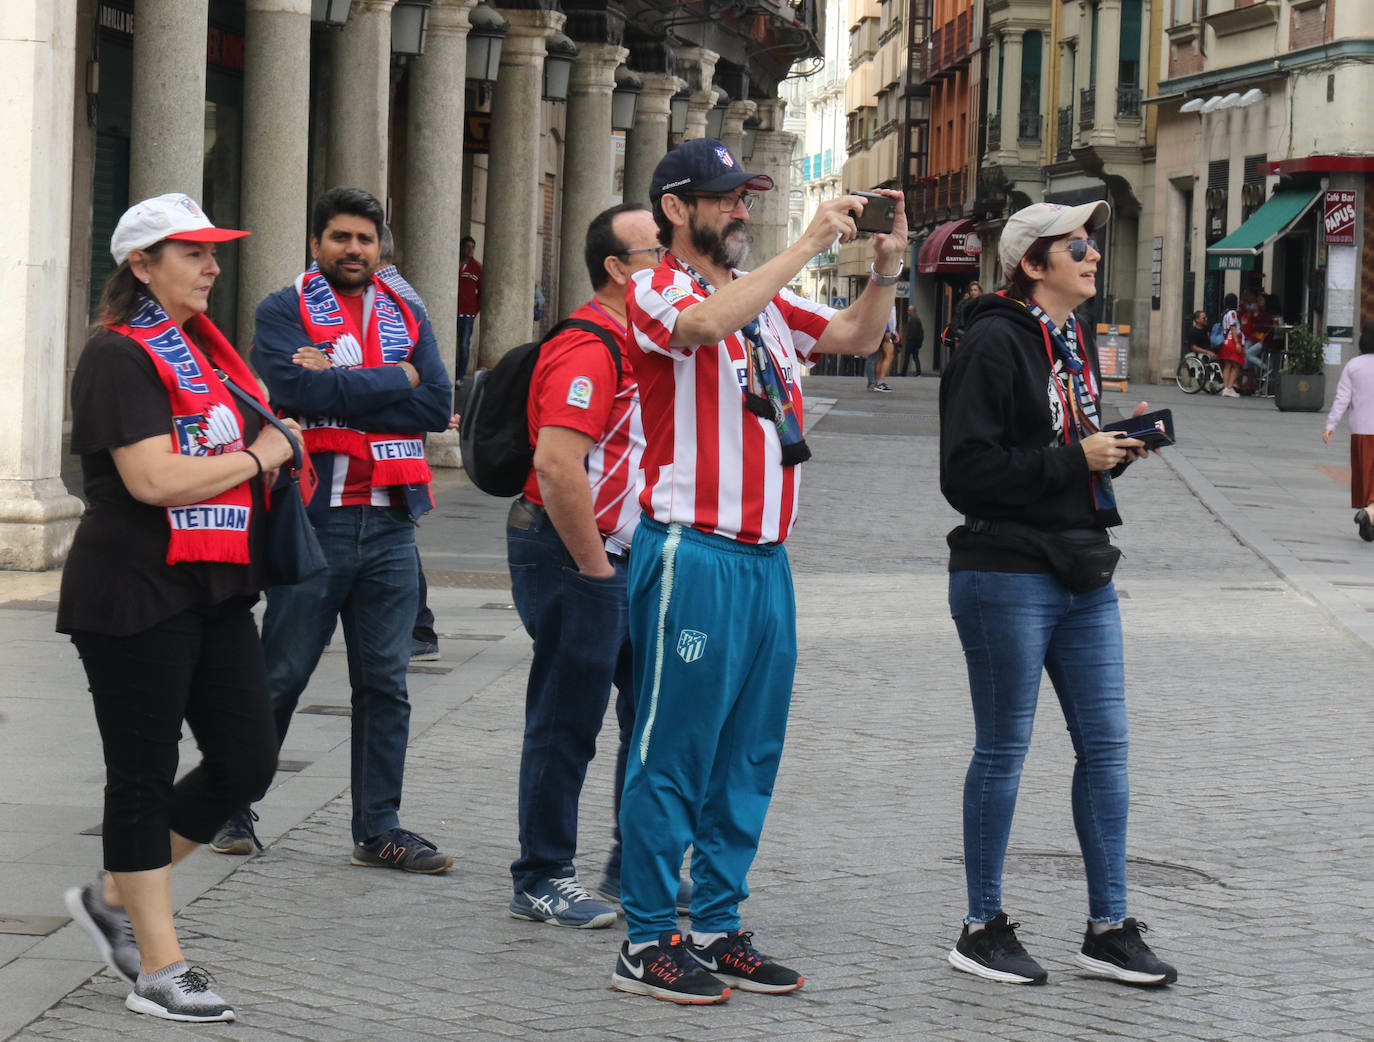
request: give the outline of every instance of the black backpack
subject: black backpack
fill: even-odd
[[[465,471],[474,485],[487,494],[503,497],[516,496],[522,492],[533,464],[534,451],[529,439],[527,408],[532,374],[543,345],[571,328],[595,334],[609,350],[615,366],[618,385],[623,371],[619,347],[613,335],[602,326],[581,319],[566,319],[551,329],[541,340],[520,345],[507,353],[490,369],[479,369],[475,374],[460,420],[460,450]]]

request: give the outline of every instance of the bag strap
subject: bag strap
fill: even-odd
[[[595,323],[582,319],[568,318],[554,326],[540,342],[541,347],[568,329],[575,329],[595,335],[607,348],[611,355],[616,370],[617,384],[623,377],[623,368],[619,346],[610,331]]]
[[[292,449],[291,473],[300,471],[303,462],[300,447],[297,440],[275,414],[263,407],[256,397],[247,393],[236,385],[222,370],[215,368],[215,372],[223,382],[232,395],[281,432],[286,438]]]

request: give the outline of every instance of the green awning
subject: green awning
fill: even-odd
[[[1244,270],[1254,268],[1257,255],[1275,239],[1287,233],[1307,212],[1322,193],[1320,189],[1278,190],[1236,230],[1207,248],[1209,270]]]

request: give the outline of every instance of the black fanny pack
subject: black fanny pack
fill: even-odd
[[[1105,586],[1112,578],[1122,552],[1111,543],[1103,531],[1084,529],[1061,532],[1049,532],[1016,522],[1003,520],[987,521],[965,517],[965,530],[980,535],[990,535],[1006,545],[1040,558],[1046,562],[1055,576],[1073,593],[1087,593]]]

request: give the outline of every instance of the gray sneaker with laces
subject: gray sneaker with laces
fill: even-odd
[[[110,906],[103,897],[104,880],[106,873],[102,871],[94,882],[82,887],[69,888],[64,895],[64,901],[74,921],[81,925],[91,937],[102,957],[111,970],[131,984],[135,983],[141,971],[141,963],[131,924],[123,909]]]
[[[167,1020],[198,1023],[236,1020],[234,1010],[209,987],[211,975],[201,967],[192,967],[182,960],[151,974],[140,974],[133,990],[126,998],[125,1005],[129,1010]]]

